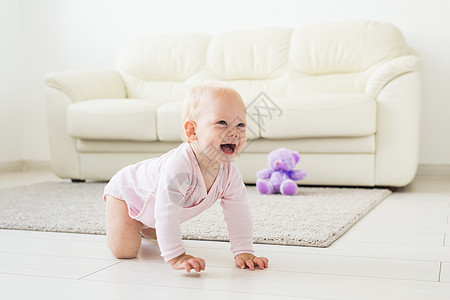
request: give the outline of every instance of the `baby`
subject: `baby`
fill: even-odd
[[[116,258],[133,258],[137,256],[141,243],[142,237],[157,238],[162,257],[175,269],[190,272],[193,268],[197,273],[206,269],[204,259],[187,255],[182,243],[181,223],[196,216],[220,199],[227,226],[230,242],[236,265],[243,269],[247,267],[253,271],[256,266],[263,269],[268,267],[268,258],[254,256],[251,216],[245,188],[239,170],[231,161],[244,149],[246,142],[246,108],[240,95],[233,89],[211,82],[192,88],[186,95],[182,117],[185,142],[160,157],[143,161],[120,170],[105,187],[104,196],[106,203],[106,230],[108,247]]]

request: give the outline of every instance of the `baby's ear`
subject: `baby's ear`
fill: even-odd
[[[189,142],[190,141],[197,140],[196,132],[195,130],[196,124],[194,121],[190,120],[189,120],[184,123],[184,131],[185,135]]]

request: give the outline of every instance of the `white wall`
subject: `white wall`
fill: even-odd
[[[20,87],[21,80],[20,77],[21,72],[20,33],[19,6],[17,2],[13,0],[0,1],[0,35],[1,39],[0,56],[0,149],[0,163],[18,161],[22,159],[22,115],[21,110],[22,104],[20,94],[17,92]]]
[[[1,110],[7,109],[7,123],[14,127],[11,132],[0,127],[0,140],[10,142],[12,149],[0,151],[0,161],[17,159],[13,154],[22,146],[22,160],[49,160],[43,93],[43,77],[46,72],[68,69],[103,68],[113,68],[115,56],[122,43],[131,39],[153,33],[179,31],[215,32],[233,29],[275,26],[282,27],[296,27],[304,24],[340,20],[368,19],[394,23],[403,32],[409,45],[416,49],[422,57],[424,68],[423,110],[420,164],[450,164],[450,20],[447,15],[450,10],[450,0],[339,0],[252,0],[204,1],[196,0],[185,1],[101,0],[20,0],[21,32],[21,41],[24,50],[22,58],[27,66],[24,78],[20,80],[21,90],[11,89],[8,93],[16,99],[22,99],[23,109],[22,124],[18,123],[20,111],[16,104],[0,98]],[[6,20],[0,19],[1,30],[6,32],[13,45],[17,42],[17,23],[8,13],[1,13],[7,15]],[[18,14],[13,0],[5,7],[11,10],[11,15]],[[23,135],[23,144],[15,138],[22,129]],[[7,64],[8,68],[14,68],[18,61]],[[3,27],[12,28],[12,33]],[[18,118],[10,117],[14,112]]]

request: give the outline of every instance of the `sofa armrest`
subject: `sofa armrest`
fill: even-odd
[[[46,88],[46,94],[47,118],[52,169],[56,174],[62,178],[79,179],[84,179],[84,173],[82,175],[80,154],[76,150],[76,140],[68,135],[67,124],[67,108],[75,102],[101,98],[124,98],[127,96],[125,87],[122,79],[118,72],[110,70],[88,70],[84,71],[66,71],[47,74],[45,78]]]
[[[50,73],[45,76],[45,82],[47,86],[57,89],[67,95],[73,102],[101,98],[126,98],[126,89],[122,78],[118,72],[111,70],[84,70],[82,71],[66,71]]]
[[[376,98],[384,87],[388,83],[394,79],[404,74],[411,72],[419,71],[420,67],[420,60],[418,56],[414,55],[409,55],[407,56],[403,56],[393,59],[378,66],[368,79],[365,89],[365,93],[370,96]]]
[[[381,91],[377,97],[377,128],[376,137],[375,174],[375,185],[382,186],[404,186],[412,181],[416,173],[419,159],[420,133],[420,118],[422,77],[420,71],[415,72],[409,72],[390,81]]]

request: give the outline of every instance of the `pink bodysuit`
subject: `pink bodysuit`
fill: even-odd
[[[125,201],[128,207],[130,217],[141,222],[146,226],[156,228],[157,237],[162,256],[168,261],[184,253],[185,249],[182,243],[181,223],[193,218],[211,206],[220,198],[228,231],[232,251],[234,256],[241,253],[253,253],[253,238],[251,214],[247,199],[246,189],[238,169],[234,163],[223,163],[215,180],[208,193],[195,155],[189,143],[183,143],[177,148],[172,150],[158,158],[148,159],[122,169],[115,175],[106,186],[104,192],[104,200],[107,194]]]

